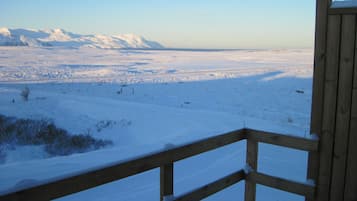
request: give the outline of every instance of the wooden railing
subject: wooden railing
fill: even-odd
[[[245,191],[245,201],[254,201],[256,193],[256,184],[261,184],[285,191],[301,195],[309,198],[313,197],[315,190],[314,185],[306,183],[300,183],[264,174],[257,171],[257,163],[259,142],[271,144],[312,152],[318,151],[318,141],[314,140],[259,131],[248,129],[243,129],[231,132],[195,142],[168,150],[152,154],[128,161],[110,165],[99,169],[93,170],[77,175],[25,189],[14,192],[10,192],[4,195],[0,195],[0,200],[9,201],[42,200],[49,200],[61,197],[78,192],[147,171],[156,168],[160,168],[160,200],[185,201],[189,201],[200,200],[226,188],[243,180],[246,180]],[[242,140],[247,140],[247,152],[246,156],[247,164],[247,168],[238,171],[192,191],[183,195],[178,196],[174,195],[174,178],[173,173],[174,162],[206,152]]]

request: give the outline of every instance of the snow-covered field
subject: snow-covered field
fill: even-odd
[[[59,126],[73,133],[88,133],[97,138],[112,140],[114,145],[97,151],[60,157],[49,158],[41,147],[18,147],[14,150],[8,150],[4,163],[0,165],[0,193],[60,177],[77,172],[164,149],[169,146],[178,145],[244,127],[260,129],[305,137],[309,134],[313,53],[311,49],[265,50],[203,51],[108,50],[88,48],[71,49],[59,48],[0,47],[0,114],[21,118],[42,119],[50,119]],[[175,164],[175,193],[180,194],[242,168],[245,164],[245,143],[241,142]],[[80,193],[62,198],[60,200],[159,200],[159,170],[154,170]],[[299,181],[305,181],[307,153],[261,144],[259,159],[259,171]],[[257,200],[303,200],[302,197],[259,186]],[[243,196],[244,184],[240,183],[211,197],[206,200],[240,200]],[[27,86],[31,90],[28,102],[21,100],[20,92]]]

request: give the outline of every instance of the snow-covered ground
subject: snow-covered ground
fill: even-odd
[[[0,114],[22,118],[41,119],[50,119],[59,126],[73,133],[88,133],[97,138],[113,140],[114,145],[97,151],[60,157],[49,158],[41,147],[21,147],[8,151],[4,164],[0,164],[0,193],[60,177],[77,172],[164,149],[169,146],[182,144],[244,127],[260,129],[304,137],[308,135],[310,116],[313,53],[311,49],[267,50],[199,51],[109,50],[87,48],[72,49],[56,48],[0,47]],[[245,142],[240,142],[229,146],[179,162],[175,164],[175,193],[179,194],[193,189],[244,167],[245,163]],[[67,200],[158,200],[159,192],[159,174],[158,169],[60,199]],[[307,154],[299,151],[261,144],[259,158],[259,171],[299,181],[305,181]],[[257,200],[303,200],[302,197],[259,186]],[[244,186],[242,182],[211,197],[206,200],[239,200],[243,197]],[[21,99],[20,92],[26,85],[30,90],[29,102]]]

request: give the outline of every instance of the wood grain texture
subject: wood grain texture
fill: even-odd
[[[352,108],[353,113],[351,114],[350,131],[348,151],[348,159],[346,173],[345,192],[344,201],[356,201],[357,199],[357,189],[356,191],[357,185],[357,90],[353,90],[352,106],[353,110]]]
[[[337,105],[336,124],[336,131],[334,139],[334,146],[333,163],[330,199],[332,201],[340,201],[344,199],[344,189],[346,169],[346,165],[348,146],[351,110],[354,66],[354,51],[355,47],[356,25],[356,15],[343,15],[342,17],[340,61]]]
[[[352,104],[351,115],[351,119],[356,119],[357,117],[357,107],[356,103],[357,99],[357,89],[353,89],[352,96]]]
[[[348,7],[344,8],[329,8],[328,13],[328,14],[333,15],[340,15],[353,14],[357,14],[357,8],[355,7],[351,7],[347,8]]]
[[[248,139],[247,141],[246,160],[246,164],[250,166],[250,169],[251,167],[253,171],[257,171],[258,165],[258,151],[259,147],[258,142],[254,140]],[[256,183],[251,181],[247,181],[246,179],[245,184],[245,201],[255,201],[256,199]]]
[[[356,60],[357,56],[357,51],[355,51],[355,58],[354,71],[354,75],[353,88],[356,89],[357,89],[357,58]],[[357,48],[357,43],[355,49],[356,50]],[[357,39],[357,36],[356,37]]]
[[[322,127],[322,134],[320,138],[320,150],[319,171],[317,183],[318,183],[316,198],[317,201],[328,201],[329,199],[330,179],[331,175],[332,161],[333,147],[335,127],[336,113],[337,98],[338,80],[339,59],[340,43],[340,35],[341,17],[337,15],[335,16],[329,16],[329,23],[327,33],[327,53],[326,68],[325,70],[326,74],[324,75],[326,79],[324,86],[323,118]]]
[[[312,97],[312,101],[310,133],[320,136],[322,135],[322,117],[324,94],[324,86],[326,57],[327,27],[328,19],[327,10],[332,0],[316,0],[316,8],[315,31],[315,38],[314,61],[313,91]],[[317,180],[318,176],[319,164],[320,157],[318,153],[314,152],[310,152],[308,156],[308,163],[307,178]]]
[[[357,199],[357,193],[356,189],[357,185],[357,50],[356,52],[357,44],[357,29],[356,31],[355,53],[354,64],[354,85],[353,83],[354,88],[352,92],[352,101],[350,128],[349,137],[348,156],[347,161],[346,176],[344,197],[344,201],[356,201]]]
[[[328,18],[327,20],[327,12],[330,2],[329,0],[317,0],[316,3],[317,8],[316,9],[316,14],[315,37],[315,43],[314,62],[314,66],[313,89],[312,101],[311,122],[311,133],[314,133],[321,136],[322,116],[322,109],[324,86],[325,63],[326,53],[326,41],[327,36],[326,35]]]
[[[169,163],[160,167],[160,200],[163,201],[163,200],[165,196],[169,196],[174,194],[174,165],[173,163]]]

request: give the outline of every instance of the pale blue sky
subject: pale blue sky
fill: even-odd
[[[148,39],[157,41],[168,47],[189,48],[296,48],[313,46],[315,13],[315,0],[0,0],[0,27],[45,29],[46,28],[62,28],[68,31],[84,34],[98,33],[112,35],[110,34],[132,33],[144,36]]]

